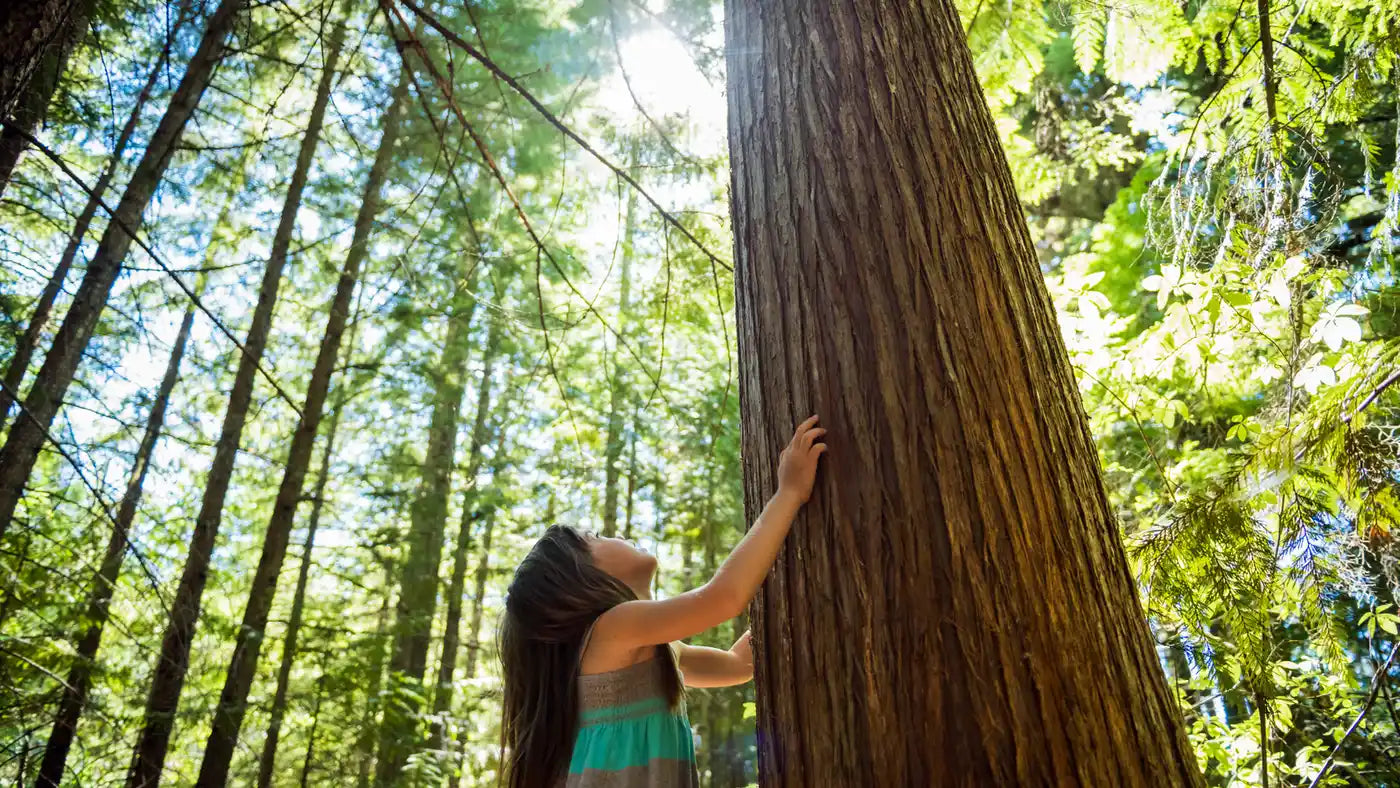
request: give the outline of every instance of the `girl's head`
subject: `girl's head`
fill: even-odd
[[[577,680],[584,639],[595,620],[613,606],[645,596],[656,568],[656,559],[623,540],[599,537],[566,526],[550,526],[515,571],[506,596],[506,609],[500,632],[500,652],[504,669],[503,745],[510,750],[503,765],[509,786],[520,788],[551,785],[567,764],[577,727],[578,706]],[[671,700],[679,698],[678,679]],[[666,658],[674,660],[669,649],[663,649]]]

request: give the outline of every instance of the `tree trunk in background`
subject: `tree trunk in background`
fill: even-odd
[[[248,0],[223,0],[210,17],[204,36],[129,182],[102,237],[70,307],[25,402],[26,417],[15,421],[0,452],[0,538],[7,530],[46,433],[64,397],[116,279],[133,239],[129,232],[139,231],[142,215],[164,173],[185,125],[210,81],[214,67],[224,51],[225,39]]]
[[[490,571],[491,545],[496,515],[494,506],[483,518],[478,564],[475,572],[471,614],[467,644],[467,658],[464,668],[464,676],[468,679],[475,678],[480,660],[481,642],[480,638],[486,586]]]
[[[394,149],[401,118],[406,79],[401,78],[385,118],[383,134],[356,219],[354,233],[336,288],[319,352],[309,382],[305,403],[288,452],[285,470],[274,504],[243,617],[201,766],[199,785],[224,785],[240,730],[265,631],[320,422],[363,261],[367,255],[371,232],[381,204],[381,190],[394,159]]]
[[[129,534],[142,496],[144,482],[153,452],[162,432],[170,396],[179,377],[180,368],[195,315],[195,308],[192,303],[185,313],[163,376],[150,410],[141,443],[138,447],[103,559],[88,595],[85,617],[86,627],[60,698],[53,728],[46,745],[35,788],[56,788],[61,785],[67,757],[91,686],[92,674],[104,627],[109,617],[110,605],[126,552]]]
[[[325,97],[320,87],[302,143],[259,290],[258,300],[239,361],[201,505],[191,537],[187,558],[173,604],[147,700],[143,727],[128,778],[128,788],[149,788],[158,784],[188,663],[188,659],[208,571],[255,382],[255,377],[267,340],[293,230],[324,115]],[[386,113],[384,135],[392,147],[400,99],[394,99]],[[354,234],[362,251],[367,230],[358,218]],[[322,86],[330,84],[323,73]],[[377,186],[367,191],[377,195]],[[357,249],[352,241],[351,254]]]
[[[447,498],[455,453],[456,435],[465,388],[463,381],[468,354],[467,334],[473,311],[468,309],[449,323],[449,331],[437,368],[434,404],[420,485],[412,509],[408,551],[400,580],[400,594],[395,614],[394,643],[389,664],[389,689],[381,726],[375,783],[381,786],[397,783],[409,756],[421,742],[417,733],[418,705],[411,697],[422,693],[437,597],[438,578],[447,514]],[[482,419],[478,412],[463,478],[466,485],[473,484],[479,462]],[[478,389],[478,408],[483,400],[489,404],[489,386]]]
[[[370,662],[369,683],[366,693],[365,711],[355,746],[358,762],[357,788],[370,788],[371,769],[377,737],[376,715],[382,704],[380,696],[384,669],[394,575],[392,559],[384,562],[384,590],[383,601],[377,619]]]
[[[43,48],[28,84],[1,117],[15,125],[0,130],[0,196],[4,193],[20,156],[28,144],[24,134],[32,135],[44,122],[54,93],[65,71],[70,53],[85,31],[94,6],[94,0],[61,0],[52,4],[64,6],[57,19],[47,14],[45,21],[58,21],[51,38]],[[16,50],[4,49],[0,59],[0,72],[11,65],[6,55],[17,54]],[[11,10],[4,25],[6,41],[11,41],[9,26],[19,15]],[[42,9],[43,3],[30,3]],[[36,28],[35,33],[44,35]]]
[[[623,344],[629,334],[631,319],[630,291],[637,208],[636,190],[629,188],[619,287],[619,299],[617,325],[612,354],[609,411],[606,432],[605,455],[605,479],[602,536],[615,537],[617,528],[618,486],[620,474],[619,464],[624,443],[624,413],[627,407],[628,393],[623,379],[622,360],[625,351]],[[637,157],[635,142],[630,157],[634,167]]]
[[[482,517],[478,564],[475,573],[471,616],[466,644],[467,654],[463,675],[468,681],[475,678],[480,660],[481,643],[480,638],[486,583],[489,575],[492,540],[497,512],[493,504]],[[464,712],[464,730],[471,731],[471,719],[476,709],[476,701],[468,706]],[[468,739],[464,736],[457,750],[458,763],[464,763]],[[464,785],[467,770],[463,769],[458,774],[458,786]],[[501,468],[496,467],[492,474],[493,481]]]
[[[830,431],[824,470],[753,610],[757,680],[760,782],[765,785],[1203,785],[1178,712],[1159,667],[1104,488],[1075,382],[1004,156],[952,0],[860,1],[838,4],[775,0],[728,0],[725,13],[745,494],[750,519],[776,489],[776,461],[796,422],[815,412]]]
[[[324,692],[324,674],[318,678],[312,717],[312,724],[308,734],[307,748],[300,774],[299,784],[302,788],[306,788],[309,784],[309,777],[313,762],[317,728],[319,724],[321,705]]]
[[[271,787],[281,726],[285,714],[290,675],[295,660],[316,534],[324,504],[325,494],[340,416],[347,397],[343,392],[337,399],[330,416],[321,462],[320,472],[312,499],[312,507],[302,548],[302,557],[285,635],[269,722],[261,753],[258,780],[259,788]],[[347,344],[349,354],[355,349],[353,336]]]
[[[481,456],[481,449],[487,437],[487,420],[491,406],[491,391],[494,366],[499,352],[503,318],[497,309],[492,314],[482,355],[483,363],[480,379],[467,468],[463,480],[462,512],[447,599],[448,606],[433,709],[434,718],[430,747],[443,751],[445,727],[442,721],[451,710],[453,694],[453,683],[459,646],[463,591],[465,587],[466,568],[471,554],[471,526],[478,518],[476,478]]]
[[[173,28],[153,66],[117,139],[111,154],[71,232],[68,242],[49,280],[36,303],[34,309],[9,361],[3,379],[4,385],[0,389],[0,430],[4,426],[33,354],[72,264],[85,238],[100,202],[121,162],[144,108],[168,60],[175,34],[183,24],[183,15]]]
[[[637,486],[637,475],[636,436],[635,432],[637,416],[636,408],[634,407],[630,422],[633,433],[629,436],[629,454],[627,480],[627,489],[624,510],[623,538],[629,540],[633,538],[634,503]]]

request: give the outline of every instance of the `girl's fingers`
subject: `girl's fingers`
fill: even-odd
[[[799,445],[799,441],[805,432],[815,425],[819,416],[813,415],[802,422],[797,428],[790,443],[791,447]]]
[[[810,448],[818,438],[824,436],[828,431],[824,428],[816,428],[808,431],[802,436],[802,446],[805,448]]]

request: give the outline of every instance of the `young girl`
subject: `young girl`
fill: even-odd
[[[504,666],[503,770],[509,788],[690,788],[698,785],[690,727],[681,698],[681,686],[714,687],[743,683],[753,676],[748,632],[728,652],[678,643],[741,614],[764,580],[797,511],[810,497],[819,457],[826,449],[815,415],[802,423],[779,458],[778,489],[750,530],[707,584],[664,601],[649,598],[656,559],[624,540],[600,537],[563,526],[550,526],[519,566],[509,587],[501,633],[501,655]]]

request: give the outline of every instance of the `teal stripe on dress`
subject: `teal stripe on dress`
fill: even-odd
[[[568,772],[577,774],[587,770],[601,770],[614,771],[647,764],[654,760],[694,761],[694,742],[687,718],[671,712],[661,712],[614,722],[601,722],[579,729]]]
[[[669,705],[665,699],[660,697],[654,697],[627,704],[594,708],[583,710],[580,714],[580,721],[585,726],[592,723],[617,720],[669,711]]]

